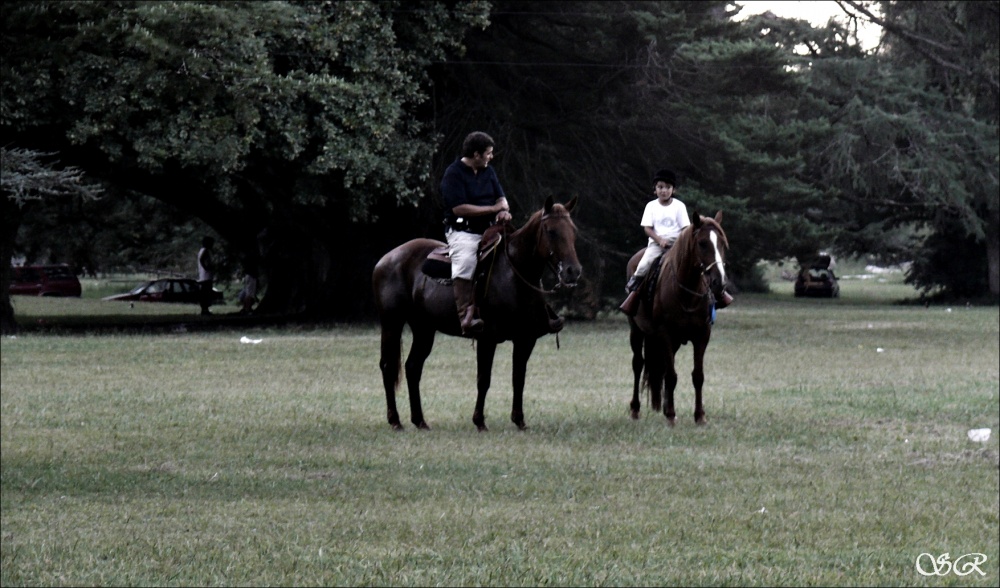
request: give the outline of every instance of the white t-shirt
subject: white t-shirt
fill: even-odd
[[[683,229],[690,224],[689,218],[686,206],[676,198],[672,198],[669,204],[665,206],[661,204],[657,198],[646,204],[640,225],[644,227],[651,227],[658,236],[666,238],[671,242],[675,240]],[[653,245],[654,241],[650,237],[648,245]]]

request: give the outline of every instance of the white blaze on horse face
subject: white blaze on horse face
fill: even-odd
[[[719,251],[718,240],[718,235],[714,230],[709,233],[710,242],[712,242],[715,254],[715,263],[719,270],[722,284],[726,284],[726,280],[724,264]]]

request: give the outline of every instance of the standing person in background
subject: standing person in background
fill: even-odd
[[[212,301],[212,296],[216,266],[213,249],[215,241],[213,237],[209,236],[205,236],[202,240],[202,248],[199,250],[197,258],[198,264],[198,278],[200,297],[201,315],[211,315],[209,308]]]
[[[258,302],[257,293],[258,286],[257,273],[256,269],[247,269],[243,278],[243,287],[238,295],[238,299],[241,305],[241,309],[238,314],[247,315],[252,313],[254,305]]]

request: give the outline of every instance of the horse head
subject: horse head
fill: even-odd
[[[723,299],[723,290],[727,282],[724,263],[726,253],[728,249],[728,241],[721,226],[722,212],[718,211],[714,218],[703,217],[696,213],[692,217],[692,254],[696,257],[702,273],[716,299]]]
[[[536,254],[547,263],[558,278],[560,287],[575,287],[582,273],[582,268],[575,249],[576,227],[571,218],[570,213],[577,204],[577,197],[573,197],[566,205],[553,203],[553,199],[550,195],[546,200],[540,218],[536,241]]]

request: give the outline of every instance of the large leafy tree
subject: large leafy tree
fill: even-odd
[[[762,286],[753,271],[758,260],[812,254],[830,238],[822,217],[812,212],[825,206],[825,194],[810,178],[802,150],[829,127],[822,121],[797,119],[792,110],[805,85],[795,67],[801,59],[788,48],[761,39],[756,29],[732,21],[728,2],[508,2],[495,2],[490,28],[469,35],[467,55],[434,69],[438,122],[453,155],[463,134],[474,128],[490,131],[499,142],[495,163],[516,210],[531,211],[548,195],[580,194],[582,205],[577,213],[587,277],[598,292],[620,297],[628,257],[646,242],[638,224],[644,204],[653,197],[649,178],[661,167],[673,167],[682,176],[678,197],[694,211],[710,215],[721,209],[733,249],[728,264],[742,287]]]
[[[878,53],[862,63],[831,62],[816,80],[818,93],[836,110],[828,115],[838,129],[834,142],[827,144],[822,157],[830,173],[826,176],[841,185],[845,199],[858,210],[854,247],[873,251],[886,247],[878,238],[886,228],[908,226],[913,237],[907,251],[915,264],[907,279],[927,292],[938,290],[947,297],[1000,297],[1000,184],[997,174],[1000,151],[1000,2],[842,2],[845,9],[884,28],[883,45]]]
[[[16,331],[17,326],[14,317],[9,295],[10,279],[10,260],[14,250],[14,239],[27,207],[42,201],[70,201],[93,200],[98,197],[102,190],[87,179],[81,169],[63,166],[49,154],[19,148],[11,149],[0,145],[0,210],[2,214],[0,238],[0,257],[6,261],[0,268],[0,333],[5,335]]]
[[[370,290],[358,276],[366,275],[391,226],[370,227],[381,211],[415,203],[423,193],[434,145],[432,130],[419,123],[427,89],[424,71],[429,63],[456,49],[469,26],[486,26],[486,3],[309,2],[14,2],[0,8],[3,24],[2,119],[0,123],[3,144],[58,153],[61,160],[110,185],[108,198],[122,198],[127,192],[148,195],[189,216],[200,218],[249,264],[260,265],[269,286],[261,309],[276,312],[304,312],[319,316],[352,316],[370,305]]]

